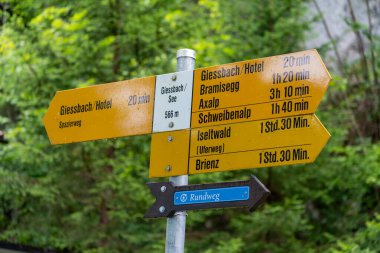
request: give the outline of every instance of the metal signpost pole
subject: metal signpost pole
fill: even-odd
[[[165,253],[183,253],[184,251],[185,238],[186,220],[186,211],[182,211],[180,212],[176,212],[173,218],[168,218],[167,221],[166,240],[165,249]],[[195,65],[195,51],[190,49],[181,49],[177,51],[177,64],[176,71],[182,71],[193,70]],[[182,176],[170,177],[170,181],[176,186],[188,185],[188,175],[184,175]]]

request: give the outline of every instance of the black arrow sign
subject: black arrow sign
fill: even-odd
[[[145,215],[145,218],[153,218],[172,217],[174,213],[180,211],[206,209],[217,208],[240,207],[248,207],[251,212],[264,201],[270,192],[255,176],[251,176],[250,180],[244,181],[203,184],[180,186],[175,186],[170,182],[146,183],[151,190],[152,194],[156,197],[156,201]]]

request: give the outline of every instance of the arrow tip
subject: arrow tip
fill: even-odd
[[[266,198],[270,195],[270,191],[267,189],[265,185],[260,182],[258,178],[253,175],[251,175],[250,183],[251,187],[252,197],[251,195],[252,200],[252,204],[249,207],[249,211],[252,212],[265,201]]]

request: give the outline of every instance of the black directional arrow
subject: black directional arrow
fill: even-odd
[[[153,218],[172,217],[174,213],[180,211],[206,209],[217,208],[240,207],[248,207],[251,212],[264,201],[270,192],[255,176],[251,176],[250,180],[244,181],[203,184],[180,186],[175,186],[170,182],[146,183],[151,190],[152,194],[156,197],[156,201],[145,215],[145,218]]]

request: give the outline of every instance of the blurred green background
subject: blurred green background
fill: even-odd
[[[55,146],[51,146],[41,121],[56,91],[102,83],[173,72],[176,64],[176,49],[191,48],[197,52],[196,67],[203,67],[308,49],[312,46],[317,48],[334,78],[316,113],[333,137],[313,164],[247,170],[190,176],[189,184],[244,180],[253,172],[272,192],[265,205],[252,214],[243,209],[209,210],[189,213],[186,231],[186,252],[221,253],[283,253],[287,252],[380,253],[380,69],[379,2],[375,0],[320,1],[282,0],[235,0],[168,0],[79,0],[0,0],[0,127],[8,142],[0,144],[0,240],[39,247],[84,253],[117,252],[164,252],[166,219],[147,220],[142,217],[154,200],[147,188],[150,146],[150,135]],[[336,4],[340,4],[344,12],[336,14]],[[342,32],[340,38],[334,31]],[[323,34],[325,39],[317,40]]]

